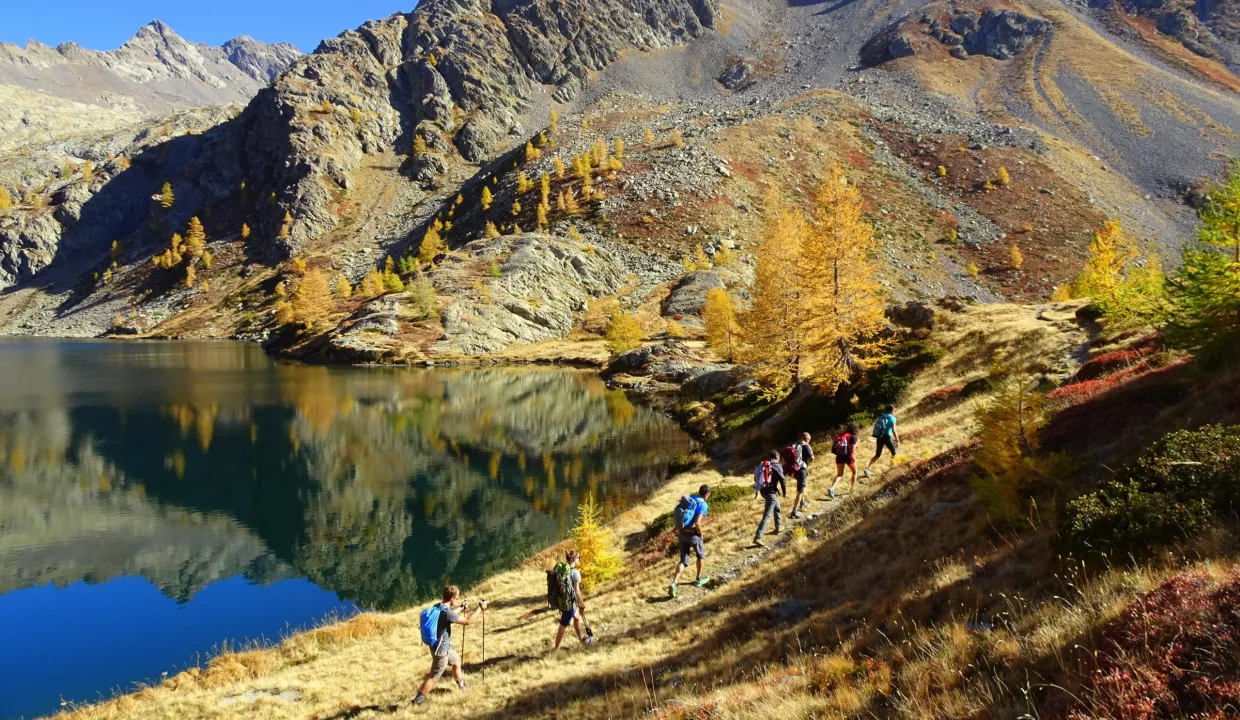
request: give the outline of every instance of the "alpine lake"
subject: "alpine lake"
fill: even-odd
[[[539,368],[378,368],[305,366],[274,361],[252,344],[232,342],[130,342],[0,339],[0,718],[32,718],[57,712],[64,704],[96,701],[205,662],[223,647],[277,642],[287,634],[366,609],[400,609],[427,602],[448,582],[468,587],[567,536],[580,503],[592,496],[608,516],[627,508],[665,479],[675,458],[692,449],[692,441],[666,417],[634,404],[590,372]]]

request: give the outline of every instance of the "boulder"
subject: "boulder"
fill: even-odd
[[[732,90],[742,90],[754,84],[754,66],[748,62],[737,59],[731,62],[718,77],[718,81],[726,88]]]
[[[662,305],[662,312],[663,316],[686,315],[700,315],[701,309],[705,302],[706,295],[711,289],[727,287],[721,272],[717,270],[694,271],[684,276],[674,287]]]
[[[953,28],[964,37],[963,47],[971,54],[982,54],[1001,60],[1009,59],[1022,53],[1030,46],[1052,31],[1051,22],[1038,18],[1034,18],[1016,11],[989,9],[976,22],[976,29],[966,32],[959,32],[956,21],[970,16],[958,16],[953,22]]]

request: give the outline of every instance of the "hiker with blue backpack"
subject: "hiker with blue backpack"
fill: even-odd
[[[896,429],[896,418],[894,414],[895,409],[893,405],[887,405],[884,414],[879,417],[874,426],[872,433],[877,445],[876,452],[864,471],[865,478],[871,477],[871,468],[875,462],[879,460],[884,448],[888,449],[892,458],[896,457],[899,439]]]
[[[754,482],[755,498],[761,496],[765,502],[764,512],[753,541],[754,545],[760,547],[764,545],[761,539],[770,520],[774,516],[775,534],[781,533],[781,511],[779,496],[787,494],[786,481],[779,451],[773,449],[768,460],[761,461],[755,470]]]
[[[461,668],[461,658],[451,644],[451,625],[456,624],[468,627],[479,612],[483,614],[484,627],[487,604],[484,599],[470,612],[465,604],[460,607],[467,612],[462,615],[451,606],[460,596],[460,589],[453,584],[443,589],[442,601],[423,611],[420,617],[421,636],[423,643],[430,647],[432,654],[432,666],[415,696],[414,704],[422,705],[443,673],[450,668],[460,690],[465,690],[465,683]]]
[[[709,577],[702,575],[705,554],[703,537],[701,530],[701,521],[708,513],[707,500],[711,491],[709,485],[703,484],[696,495],[682,496],[672,513],[672,518],[677,530],[678,545],[680,560],[669,588],[669,594],[671,598],[677,597],[678,581],[689,563],[691,553],[696,555],[697,577],[694,584],[699,588],[709,582]]]

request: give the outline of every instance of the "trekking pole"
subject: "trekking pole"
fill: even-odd
[[[486,683],[486,645],[485,641],[486,637],[486,613],[484,609],[483,613],[482,626],[482,672],[484,687]]]

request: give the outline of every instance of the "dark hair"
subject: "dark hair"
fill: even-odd
[[[775,460],[780,460],[780,451],[777,449],[773,449],[770,454],[770,459]]]
[[[570,564],[580,559],[580,553],[576,549],[570,550],[566,553],[566,561]]]
[[[851,435],[855,436],[859,433],[859,429],[856,423],[849,423],[846,427],[846,431]]]
[[[890,404],[886,406],[885,411],[888,413],[893,414],[895,411],[895,406]]]
[[[699,487],[698,496],[704,498],[710,494],[711,490],[710,486],[706,483]]]
[[[448,585],[444,587],[442,595],[442,601],[445,603],[449,603],[459,595],[460,591],[458,587],[454,585]]]

